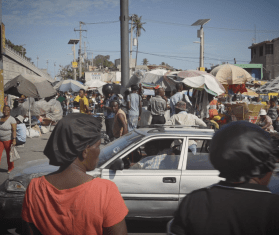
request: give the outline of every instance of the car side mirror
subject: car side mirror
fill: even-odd
[[[116,170],[114,171],[119,170],[123,170],[124,168],[124,161],[123,163],[122,159],[118,159],[114,162],[113,163],[110,167],[111,170]]]

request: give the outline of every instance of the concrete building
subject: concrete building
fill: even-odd
[[[115,65],[118,70],[121,71],[121,59],[115,59]],[[136,61],[133,57],[130,61],[130,67],[133,71],[135,68],[135,61]]]
[[[263,79],[266,80],[273,80],[274,78],[279,76],[279,38],[275,38],[275,39],[269,41],[265,41],[258,43],[254,43],[248,48],[251,49],[251,60],[250,64],[262,64],[263,66]]]

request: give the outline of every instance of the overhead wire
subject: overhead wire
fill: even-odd
[[[170,22],[154,20],[148,19],[143,19],[146,21],[157,23],[164,24],[180,26],[188,27],[192,27],[192,25],[181,23]],[[237,29],[231,28],[211,27],[209,26],[205,28],[209,29],[224,30],[238,31],[247,32],[255,32],[255,30],[245,29]],[[279,33],[279,30],[257,30],[257,33]]]

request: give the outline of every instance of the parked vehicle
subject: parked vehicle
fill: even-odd
[[[215,131],[211,129],[192,129],[177,126],[167,127],[161,127],[147,128],[137,129],[106,145],[101,151],[97,168],[93,171],[88,172],[88,174],[115,182],[129,210],[128,219],[171,219],[180,202],[186,195],[194,190],[214,184],[221,180],[218,176],[219,172],[213,168],[209,160],[209,143]],[[11,219],[20,218],[21,209],[25,191],[31,179],[37,177],[56,171],[59,168],[48,164],[48,159],[43,159],[29,162],[11,172],[9,178],[0,188],[0,219]],[[275,173],[270,183],[270,188],[273,193],[279,194],[279,178]],[[154,146],[158,146],[159,152],[155,153]]]

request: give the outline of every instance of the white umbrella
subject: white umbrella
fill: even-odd
[[[182,80],[183,83],[190,87],[198,89],[197,88],[207,89],[207,92],[211,93],[210,91],[214,92],[213,95],[220,95],[226,92],[223,86],[219,84],[213,76],[209,74],[203,74],[196,77],[188,77]]]
[[[77,92],[81,89],[87,90],[87,87],[85,86],[81,83],[79,81],[68,79],[69,80],[64,80],[59,89],[60,91],[65,92],[69,91],[71,89],[73,92]]]

